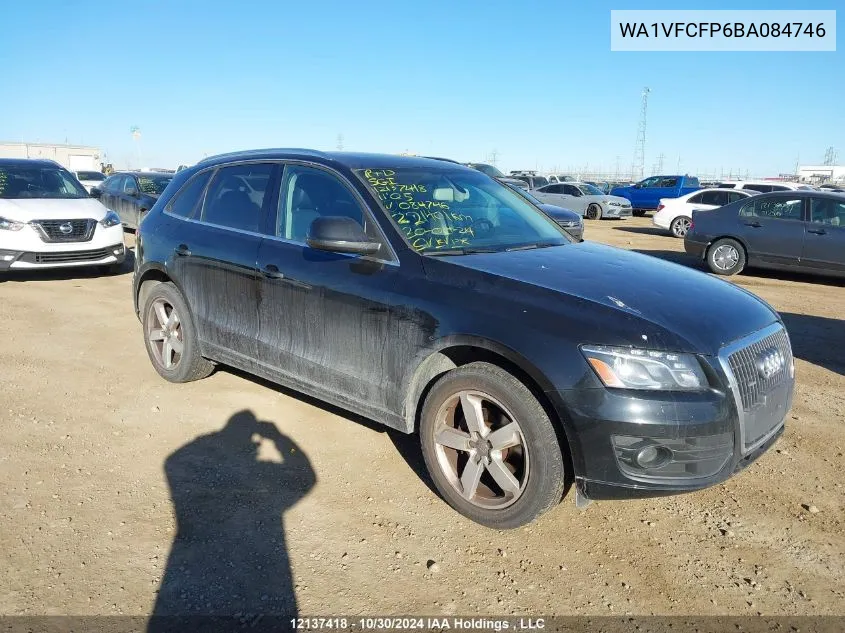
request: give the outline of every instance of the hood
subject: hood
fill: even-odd
[[[51,219],[55,220],[64,219],[89,219],[102,220],[108,211],[100,202],[92,198],[64,199],[43,199],[27,198],[25,199],[0,199],[0,217],[23,222],[34,220]]]
[[[581,220],[582,216],[581,214],[571,210],[554,205],[546,204],[542,204],[538,206],[548,215],[556,220]]]
[[[497,294],[503,301],[524,303],[524,307],[538,306],[567,316],[560,322],[579,327],[584,334],[584,343],[637,345],[675,351],[716,355],[722,346],[776,322],[779,317],[767,304],[752,294],[730,283],[698,271],[649,256],[591,242],[533,250],[432,258],[426,258],[426,271],[438,269],[437,263],[429,267],[428,260],[436,260],[452,269],[435,272],[442,279],[459,279],[461,269],[485,274],[484,292]]]

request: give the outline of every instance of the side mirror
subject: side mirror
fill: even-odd
[[[98,199],[100,198],[102,193],[100,189],[96,187],[92,187],[89,192],[90,197]]]
[[[331,252],[365,255],[375,254],[379,251],[381,245],[377,242],[371,242],[365,233],[363,227],[357,222],[351,218],[339,216],[326,216],[315,219],[309,227],[307,242],[308,246],[315,249]]]

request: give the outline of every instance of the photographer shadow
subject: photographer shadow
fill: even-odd
[[[295,617],[297,609],[282,515],[309,492],[316,482],[316,476],[306,455],[272,423],[258,420],[251,411],[242,411],[232,416],[221,430],[198,438],[171,454],[164,465],[175,511],[177,530],[148,629],[150,633],[183,629],[209,618],[251,620],[268,616]]]

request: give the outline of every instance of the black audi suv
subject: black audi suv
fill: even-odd
[[[793,390],[793,362],[788,335],[778,315],[757,297],[720,279],[647,256],[589,242],[577,242],[530,201],[479,171],[436,159],[290,149],[246,151],[208,158],[178,173],[141,223],[137,239],[134,299],[150,361],[165,380],[183,382],[208,377],[217,363],[237,367],[418,437],[432,480],[446,501],[469,518],[494,528],[512,528],[530,521],[560,501],[573,481],[577,501],[662,495],[695,490],[723,481],[758,457],[782,433]]]

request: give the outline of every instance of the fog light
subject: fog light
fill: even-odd
[[[635,460],[640,467],[648,469],[655,469],[664,466],[670,462],[672,458],[672,451],[665,446],[655,445],[649,445],[639,450],[636,455]]]
[[[123,247],[117,247],[119,248],[115,248],[113,252],[114,255],[118,255],[122,254],[123,250]]]

